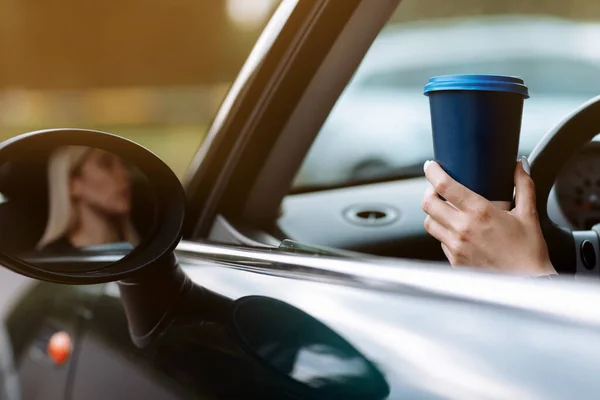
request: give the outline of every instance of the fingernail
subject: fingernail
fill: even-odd
[[[428,166],[431,162],[432,161],[429,160],[425,161],[423,169],[425,173]]]
[[[531,175],[530,166],[527,157],[523,156],[521,158],[521,162],[523,170],[529,175]]]

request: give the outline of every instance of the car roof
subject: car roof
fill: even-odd
[[[443,63],[467,63],[469,59],[479,60],[492,59],[503,59],[507,57],[540,57],[574,59],[582,59],[600,63],[600,24],[573,21],[564,19],[548,17],[498,16],[490,17],[438,19],[403,23],[389,26],[382,31],[365,57],[356,75],[356,80],[387,70]]]

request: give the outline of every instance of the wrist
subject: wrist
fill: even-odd
[[[550,261],[548,261],[540,265],[533,271],[532,272],[531,276],[541,276],[556,275],[558,274],[554,267],[553,266]]]

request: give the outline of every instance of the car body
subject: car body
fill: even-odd
[[[320,127],[371,44],[399,3],[392,0],[350,0],[338,1],[283,1],[227,96],[184,182],[188,206],[182,240],[174,251],[182,270],[198,287],[232,301],[248,296],[264,296],[296,307],[346,340],[382,373],[386,387],[378,398],[445,399],[483,398],[496,399],[523,399],[595,398],[600,390],[600,319],[597,312],[598,284],[591,279],[578,283],[567,277],[548,280],[451,269],[447,263],[429,262],[440,243],[424,236],[419,202],[427,181],[421,178],[318,194],[321,205],[314,205],[314,192],[301,197],[288,194],[291,183]],[[227,316],[170,326],[149,346],[136,346],[119,284],[65,285],[39,281],[19,299],[4,322],[10,347],[3,368],[8,399],[131,399],[254,398],[258,399],[325,398],[318,390],[326,382],[335,381],[341,398],[351,398],[348,376],[361,377],[361,370],[331,354],[300,353],[285,374],[253,356],[239,340]],[[373,202],[383,201],[386,189],[408,211],[391,224],[348,224],[337,211],[366,198]],[[48,341],[56,332],[67,332],[74,343],[67,362],[56,366],[48,356]],[[111,256],[116,263],[124,256],[99,250],[75,257],[74,262],[103,263]],[[394,247],[396,259],[384,258],[376,250],[359,254],[346,250],[374,244]],[[305,244],[312,240],[319,244],[339,242],[335,249]],[[286,242],[286,237],[297,238],[302,228],[308,241]],[[416,248],[423,250],[422,260],[407,260]],[[158,301],[166,294],[156,290],[152,298]],[[274,330],[283,320],[272,320]],[[299,206],[307,214],[294,214]]]
[[[336,261],[312,255],[268,254],[262,252],[182,242],[177,255],[183,268],[193,280],[207,289],[235,299],[248,295],[261,295],[279,299],[308,313],[340,334],[381,370],[390,388],[389,398],[484,398],[495,399],[518,398],[593,398],[600,388],[597,378],[600,353],[600,323],[594,305],[600,293],[595,285],[567,282],[536,282],[528,279],[458,273],[442,266],[425,269],[415,263],[376,265],[341,258]],[[13,341],[22,387],[22,398],[61,398],[65,397],[93,399],[124,398],[181,399],[195,398],[296,398],[286,375],[274,373],[241,352],[227,325],[209,324],[168,333],[158,344],[141,350],[132,344],[116,283],[81,287],[41,284],[33,287],[9,319],[9,332]],[[65,329],[73,338],[76,351],[66,366],[56,367],[44,352],[50,334]],[[299,358],[294,368],[330,376],[343,375],[343,364],[331,363],[324,357],[316,366]],[[239,260],[226,266],[217,261],[227,253]]]
[[[436,75],[466,73],[483,73],[521,76],[529,88],[531,98],[525,101],[521,133],[520,153],[527,156],[546,132],[577,106],[600,92],[600,87],[594,78],[600,71],[599,47],[600,25],[593,22],[576,22],[549,17],[500,16],[456,19],[442,19],[403,23],[388,27],[378,36],[345,92],[341,97],[320,132],[298,175],[295,186],[327,186],[364,179],[403,175],[402,171],[433,157],[428,99],[423,95],[423,89],[429,78]]]

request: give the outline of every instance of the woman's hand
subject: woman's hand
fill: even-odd
[[[535,186],[529,175],[528,161],[524,158],[517,165],[514,176],[516,189],[516,207],[510,211],[503,210],[454,180],[435,162],[426,162],[424,167],[426,176],[432,185],[425,194],[422,205],[423,209],[427,215],[424,225],[426,230],[442,243],[443,251],[453,266],[470,266],[496,269],[506,272],[531,276],[555,274],[541,230],[537,214],[535,196]],[[446,198],[447,202],[440,199],[437,193]]]

